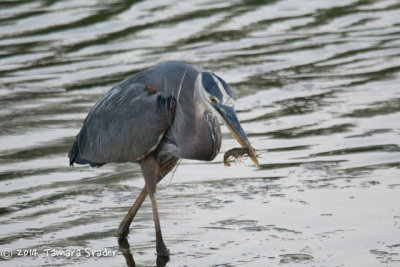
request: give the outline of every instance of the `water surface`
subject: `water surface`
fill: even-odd
[[[158,202],[165,241],[172,254],[168,266],[274,266],[278,265],[333,266],[394,266],[400,264],[400,182],[399,178],[400,156],[400,5],[398,1],[385,0],[299,1],[292,0],[262,1],[49,1],[0,1],[0,249],[8,248],[14,251],[12,259],[0,262],[3,266],[126,266],[127,262],[118,245],[116,235],[119,224],[143,186],[144,182],[139,167],[133,164],[110,164],[101,168],[69,167],[67,153],[87,113],[97,100],[118,81],[140,70],[166,60],[181,60],[215,72],[229,83],[234,93],[238,115],[253,145],[261,153],[260,167],[256,169],[248,159],[227,168],[222,163],[223,152],[239,145],[223,127],[224,141],[220,155],[211,163],[183,160],[173,175],[168,175],[158,188]],[[156,265],[154,229],[150,204],[147,200],[132,224],[129,241],[131,255],[137,266]],[[117,251],[116,256],[86,257],[86,250]],[[52,256],[51,251],[82,251],[82,255]],[[18,256],[16,252],[36,250],[39,255]]]

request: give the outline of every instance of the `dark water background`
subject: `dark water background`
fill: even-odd
[[[174,175],[165,178],[158,190],[158,202],[165,241],[172,255],[168,266],[297,266],[400,266],[400,2],[395,0],[365,0],[199,1],[58,1],[54,0],[26,1],[0,1],[0,249],[9,248],[15,251],[12,260],[0,261],[1,266],[126,266],[125,259],[120,251],[113,257],[51,257],[45,250],[119,250],[115,231],[144,184],[139,168],[133,164],[107,165],[98,169],[68,166],[67,153],[87,113],[101,95],[123,78],[142,69],[166,60],[181,60],[215,72],[226,80],[234,91],[238,115],[253,144],[262,155],[258,169],[248,160],[228,168],[222,165],[222,153],[211,163],[183,160]],[[131,251],[137,266],[156,265],[154,229],[150,204],[147,200],[132,224],[129,240]],[[224,139],[222,152],[239,145],[223,127]],[[39,255],[19,257],[15,252],[36,249]]]

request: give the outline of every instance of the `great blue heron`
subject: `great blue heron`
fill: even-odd
[[[256,154],[240,124],[236,115],[231,91],[226,82],[213,73],[200,71],[193,66],[180,62],[173,61],[162,63],[137,73],[127,78],[115,86],[98,101],[87,116],[69,154],[70,163],[89,164],[93,167],[111,163],[134,162],[140,164],[145,181],[145,186],[119,227],[118,238],[125,239],[129,232],[129,226],[148,193],[151,199],[156,235],[156,246],[157,254],[161,256],[168,256],[169,252],[164,243],[162,237],[158,213],[156,197],[156,185],[177,163],[179,158],[209,161],[213,160],[219,152],[221,145],[221,134],[218,117],[228,128],[242,147],[246,148],[253,162],[258,166],[258,162]]]

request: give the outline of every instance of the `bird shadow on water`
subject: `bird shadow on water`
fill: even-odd
[[[126,263],[128,267],[136,267],[136,264],[134,260],[133,254],[132,254],[130,249],[130,245],[127,239],[125,238],[123,239],[118,241],[120,250],[125,259]],[[156,266],[159,267],[165,267],[166,265],[169,261],[169,257],[167,257],[157,256],[156,261]]]

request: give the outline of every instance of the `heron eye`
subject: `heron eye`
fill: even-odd
[[[217,103],[217,99],[216,98],[211,96],[210,99],[211,102],[213,103]]]

